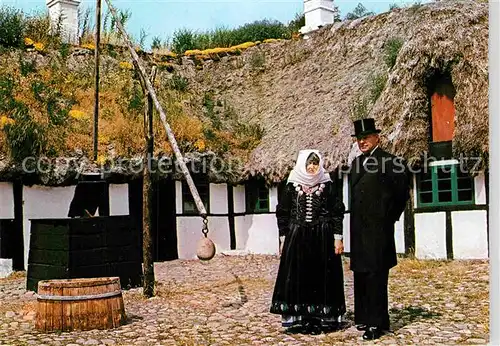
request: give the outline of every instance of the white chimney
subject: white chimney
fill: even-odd
[[[305,34],[318,29],[323,26],[334,23],[334,20],[337,9],[336,8],[333,0],[304,0],[304,4],[305,26],[300,29],[301,34]]]
[[[53,26],[60,24],[61,32],[63,41],[67,43],[78,44],[78,7],[81,1],[82,0],[46,0],[49,11],[49,13]]]

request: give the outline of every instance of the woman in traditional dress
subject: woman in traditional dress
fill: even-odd
[[[321,155],[315,150],[301,150],[299,154],[296,164],[289,177],[278,205],[276,213],[280,238],[280,263],[274,290],[270,312],[282,315],[282,326],[290,333],[296,332],[314,334],[336,330],[346,309],[345,304],[343,270],[341,255],[343,253],[342,226],[345,208],[335,183],[330,178],[329,174],[325,172]]]

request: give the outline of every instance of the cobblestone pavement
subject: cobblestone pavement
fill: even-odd
[[[125,306],[128,319],[128,323],[116,329],[65,333],[39,333],[34,328],[36,298],[33,293],[24,291],[25,273],[16,273],[8,279],[0,279],[0,345],[177,345],[313,345],[374,344],[361,340],[361,334],[352,325],[353,294],[352,274],[348,269],[348,257],[344,263],[348,311],[344,330],[320,335],[284,334],[280,324],[280,316],[268,313],[279,259],[274,256],[230,256],[218,255],[208,263],[179,260],[155,264],[157,295],[152,299],[143,299],[140,288],[124,291]],[[401,259],[399,265],[390,271],[390,309],[392,331],[373,343],[402,345],[413,344],[484,344],[488,343],[489,285],[489,266],[487,261],[460,261],[442,262]]]

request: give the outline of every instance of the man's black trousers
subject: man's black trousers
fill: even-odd
[[[372,327],[379,327],[386,330],[390,329],[389,328],[388,299],[388,281],[389,269],[375,272],[354,272],[354,303],[355,325],[362,324]]]

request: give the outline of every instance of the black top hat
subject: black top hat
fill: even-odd
[[[375,133],[379,133],[382,131],[380,130],[375,128],[375,122],[373,118],[369,118],[365,119],[362,119],[354,121],[354,124],[355,134],[351,135],[353,137],[362,137],[371,134]]]

